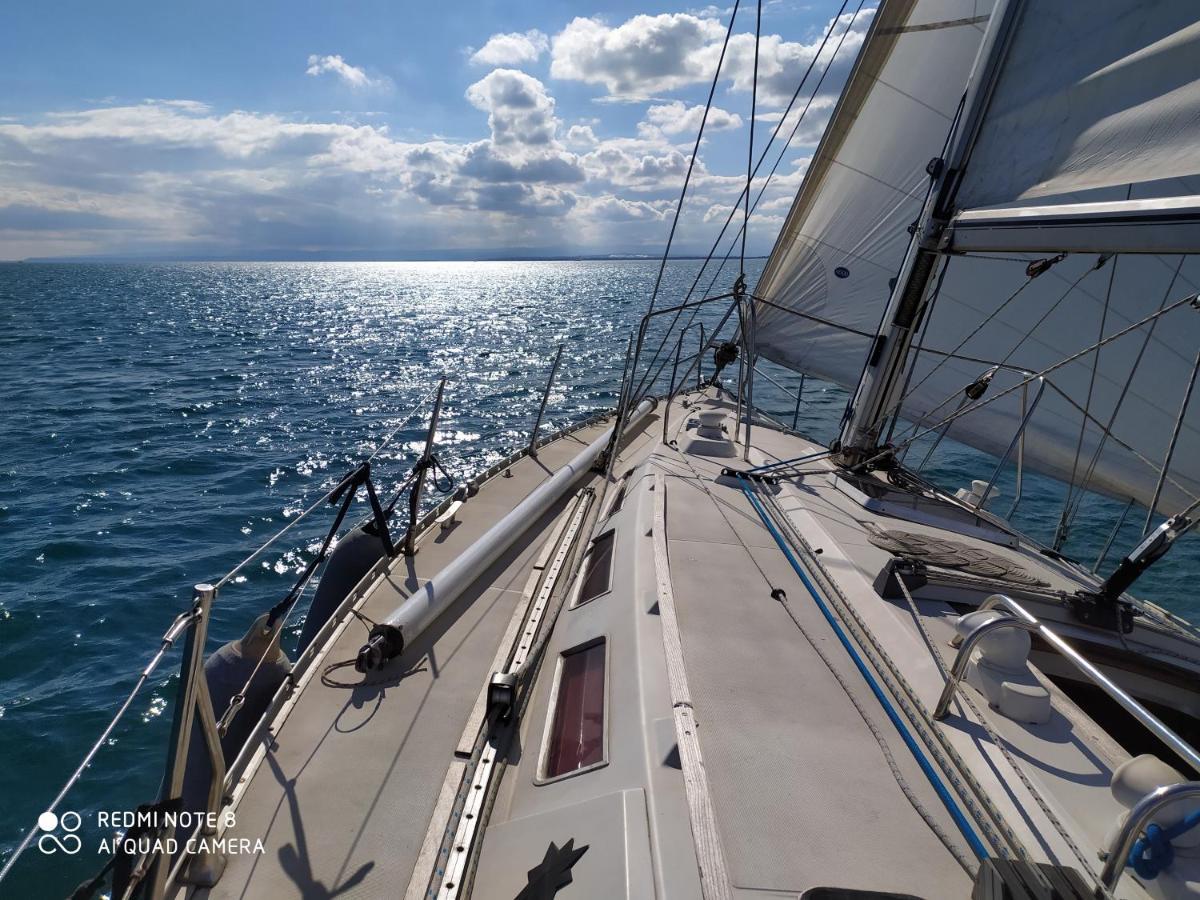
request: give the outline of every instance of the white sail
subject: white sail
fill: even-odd
[[[851,387],[857,379],[909,240],[907,227],[917,219],[929,182],[926,165],[941,154],[982,39],[991,3],[969,0],[894,0],[880,6],[835,113],[811,162],[805,180],[755,291],[757,295],[786,307],[835,322],[840,329],[764,306],[758,310],[758,351],[767,358]]]
[[[976,210],[954,219],[943,249],[1007,251],[1006,257],[952,256],[925,324],[902,403],[902,417],[928,427],[955,411],[965,387],[994,365],[1002,365],[985,399],[1133,325],[1200,287],[1200,261],[1184,254],[1189,244],[1200,179],[1189,177],[1198,157],[1180,149],[1200,131],[1195,91],[1200,83],[1200,56],[1183,53],[1196,35],[1189,4],[1150,4],[1140,19],[1123,0],[1108,14],[1094,15],[1096,47],[1062,21],[1068,9],[1081,19],[1078,5],[1031,2],[1018,14],[993,91],[989,93],[955,207],[1014,201],[1023,208]],[[913,30],[913,24],[968,19],[975,4],[917,3],[882,10],[755,293],[793,312],[763,306],[759,313],[759,351],[769,359],[853,387],[857,382],[929,184],[924,165],[941,152],[981,41],[976,25]],[[1200,494],[1200,435],[1184,405],[1200,342],[1200,312],[1185,306],[1049,373],[1045,392],[1025,434],[1024,461],[1032,469],[1099,491],[1174,512]],[[955,421],[950,435],[987,452],[1002,454],[1012,439],[1031,391],[1015,391]],[[1053,252],[1022,253],[1042,246],[1074,252],[1033,281],[1024,273],[1027,262]],[[1125,251],[1093,270],[1105,247]],[[1157,245],[1171,216],[1178,220],[1169,242]],[[1121,241],[1106,241],[1114,226],[1125,231]],[[1170,452],[1169,473],[1160,485],[1160,473]],[[1034,46],[1044,54],[1036,74]]]
[[[990,92],[956,197],[956,208],[972,209],[1102,187],[1138,184],[1200,173],[1195,139],[1200,126],[1200,86],[1196,62],[1200,55],[1200,24],[1195,4],[1170,0],[1108,0],[1095,4],[1064,3],[1060,0],[1023,0],[1019,7],[998,76]]]
[[[1030,282],[1023,262],[985,257],[952,258],[919,344],[902,416],[925,425],[935,425],[956,410],[963,389],[991,365],[1004,363],[982,400],[993,397],[1027,377],[1078,354],[1195,292],[1200,286],[1200,257],[1118,254],[1097,269],[1098,254],[1074,254]],[[1150,505],[1200,347],[1200,312],[1186,304],[1102,347],[1046,375],[1048,386],[1026,430],[1025,463],[1035,470],[1094,490]],[[962,417],[951,426],[951,436],[998,456],[1006,450],[1020,420],[1022,391],[1016,391]],[[1196,399],[1184,418],[1158,506],[1163,513],[1176,512],[1200,492],[1200,435]],[[951,360],[936,351],[957,353]]]

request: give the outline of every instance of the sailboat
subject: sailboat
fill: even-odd
[[[394,505],[375,493],[368,459],[327,496],[338,511],[323,558],[358,492],[373,511],[330,551],[294,661],[278,645],[294,595],[253,621],[245,638],[207,654],[207,623],[223,582],[199,585],[146,674],[176,640],[185,646],[161,796],[140,809],[108,867],[77,893],[117,897],[694,898],[1174,898],[1200,895],[1200,633],[1184,619],[1129,592],[1193,526],[1200,503],[1200,442],[1192,396],[1200,360],[1200,200],[1192,183],[1200,170],[1200,20],[1192,3],[1119,0],[883,0],[758,283],[651,309],[630,341],[617,409],[527,445],[423,511],[422,490],[439,477],[435,439],[444,383],[429,397],[429,441],[408,482],[408,526],[393,540]],[[764,359],[852,390],[838,439],[825,446],[755,408],[754,381]],[[1063,552],[1069,534],[1113,527],[1080,515],[1082,497],[1098,493],[1146,510],[1144,538],[1090,567]],[[1068,493],[1053,541],[1042,544],[1011,526],[1026,470],[1061,480]],[[954,493],[921,476],[921,458],[947,436],[992,455],[997,463]],[[1015,467],[1013,496],[997,490]]]

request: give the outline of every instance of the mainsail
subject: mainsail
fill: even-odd
[[[999,50],[997,77],[976,108],[964,111],[970,145],[942,250],[1008,252],[942,256],[920,338],[909,357],[901,415],[911,422],[934,426],[956,410],[964,388],[993,366],[999,366],[984,402],[1048,367],[1047,386],[1025,432],[1024,463],[1061,480],[1173,512],[1200,493],[1200,435],[1188,413],[1200,339],[1200,313],[1184,303],[1157,319],[1157,313],[1198,290],[1200,269],[1187,229],[1200,189],[1200,158],[1185,149],[1200,133],[1200,59],[1193,51],[1200,34],[1189,4],[1116,2],[1099,17],[1078,5],[1031,0],[1010,8],[1010,32]],[[770,359],[853,387],[887,301],[930,181],[924,164],[939,155],[973,66],[964,38],[975,28],[949,27],[921,32],[907,30],[927,5],[906,6],[900,35],[870,78],[870,53],[897,25],[876,28],[853,75],[876,86],[854,110],[844,101],[820,150],[835,160],[873,158],[873,167],[855,166],[872,177],[847,187],[815,169],[806,182],[755,293],[800,314],[765,308],[760,313],[760,351]],[[995,455],[1006,451],[1037,383],[965,414],[952,425],[951,436]],[[918,135],[908,128],[911,109],[876,117],[868,101],[898,83],[899,65],[906,66],[907,95],[939,110],[940,128],[928,117]],[[905,43],[929,36],[937,46],[905,55]],[[1025,268],[1040,257],[1054,262],[1033,278]],[[952,13],[962,19],[976,6],[963,2]],[[885,182],[895,207],[884,205]],[[946,4],[928,4],[943,15]]]

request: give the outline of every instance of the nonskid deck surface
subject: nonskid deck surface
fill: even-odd
[[[886,784],[859,794],[854,774],[870,783],[891,780],[887,770],[866,756],[879,745],[841,730],[852,708],[844,700],[850,692],[864,697],[862,676],[848,669],[846,652],[834,642],[805,587],[799,584],[783,555],[737,489],[714,480],[724,464],[738,468],[801,455],[820,448],[771,429],[755,428],[749,461],[735,460],[707,460],[687,455],[687,419],[719,405],[710,398],[688,415],[677,410],[679,454],[662,454],[679,480],[687,478],[681,467],[708,477],[690,481],[723,509],[736,546],[718,550],[711,517],[677,508],[698,504],[697,490],[675,489],[671,529],[672,576],[681,595],[690,581],[693,602],[678,600],[690,676],[713,685],[707,703],[733,727],[707,728],[701,740],[721,818],[740,822],[730,831],[740,836],[751,816],[803,802],[810,811],[803,825],[823,822],[832,833],[844,826],[843,843],[832,842],[821,866],[808,862],[809,872],[842,871],[870,879],[871,859],[908,848],[927,865],[938,858],[918,851],[928,827],[872,830],[898,811],[888,807]],[[1099,870],[1098,853],[1124,810],[1108,790],[1114,770],[1130,755],[1044,677],[1052,694],[1053,714],[1044,726],[1016,722],[996,712],[976,693],[976,705],[1011,754],[1007,759],[968,708],[958,702],[940,726],[1034,857],[1081,870]],[[905,601],[882,599],[876,591],[877,577],[892,555],[869,540],[870,527],[938,533],[934,527],[889,518],[866,510],[829,475],[785,479],[775,496],[795,531],[820,553],[820,565],[931,710],[945,680]],[[769,604],[753,617],[746,614],[755,594],[717,589],[730,571],[745,573],[748,555],[768,580],[785,589],[807,637],[789,642],[780,631],[766,627]],[[942,531],[943,536],[1011,559],[1054,587],[1072,591],[1088,583],[1080,571],[1042,555],[1032,546],[1002,547],[971,536]],[[973,604],[982,599],[978,589],[954,597],[942,586],[927,600],[916,590],[921,620],[945,659],[952,659],[955,611],[944,599]],[[912,762],[876,701],[868,696],[862,706],[881,725],[910,786],[929,787]],[[963,895],[953,880],[944,882],[933,867],[915,874],[947,889],[903,885],[904,860],[888,870],[892,890],[909,890],[921,896]],[[810,750],[794,735],[787,743],[793,755],[772,760],[769,735],[795,727],[799,722],[825,732]],[[763,844],[747,842],[747,869],[768,872],[786,848],[802,861],[805,842],[787,839],[763,857],[754,856]],[[872,852],[855,859],[844,848],[857,837]],[[1019,775],[1023,774],[1060,823],[1053,823]],[[711,659],[723,649],[721,673],[709,673]],[[828,758],[829,772],[819,766],[830,744],[843,746]],[[1140,889],[1126,878],[1121,895],[1140,896]],[[818,662],[812,644],[820,645],[832,667]],[[834,670],[842,671],[841,685],[823,685]],[[1058,829],[1061,824],[1081,851],[1077,855]],[[737,783],[733,789],[720,772],[726,764]],[[776,690],[782,703],[772,707],[764,695]],[[760,773],[773,769],[784,777],[776,782]],[[676,545],[693,571],[681,570]],[[939,803],[931,799],[925,809],[942,813]],[[802,667],[804,676],[788,678],[789,671]],[[695,536],[705,545],[689,553]],[[758,802],[749,799],[758,780]],[[770,845],[771,828],[759,834]]]
[[[795,897],[808,888],[823,886],[909,893],[924,897],[962,897],[970,893],[970,879],[902,791],[876,736],[880,735],[914,798],[963,855],[968,850],[949,818],[789,564],[739,487],[715,481],[723,465],[741,462],[665,453],[655,462],[666,471],[667,530],[672,581],[701,744],[734,889]],[[771,592],[784,590],[799,626]]]
[[[265,855],[233,854],[223,876],[208,896],[226,898],[401,897],[408,885],[457,743],[488,675],[500,641],[518,601],[532,561],[569,496],[537,523],[424,635],[384,668],[362,677],[350,666],[329,673],[330,685],[315,677],[303,690],[236,807],[236,825],[225,837],[262,838]],[[398,557],[388,577],[366,596],[359,610],[378,621],[488,529],[534,489],[612,424],[601,421],[541,447],[537,458],[525,457],[510,467],[512,477],[494,476],[460,509],[456,528],[426,531],[413,558]],[[367,631],[352,618],[318,668],[355,657]]]

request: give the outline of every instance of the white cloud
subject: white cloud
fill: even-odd
[[[596,146],[599,142],[591,126],[589,125],[573,125],[568,130],[566,138],[569,145],[588,148]]]
[[[674,101],[670,103],[650,106],[646,113],[646,124],[668,135],[684,134],[692,137],[698,132],[704,116],[704,107],[699,105],[689,106],[681,101]],[[740,116],[715,106],[709,109],[705,127],[705,133],[736,129],[742,127],[743,121]]]
[[[333,74],[346,84],[355,89],[364,89],[383,86],[387,83],[386,79],[369,77],[364,69],[347,63],[340,55],[323,55],[313,54],[308,57],[308,66],[306,74],[315,78],[325,73]]]
[[[552,77],[602,85],[610,95],[627,98],[643,98],[709,79],[711,75],[697,55],[723,38],[725,28],[716,20],[685,14],[662,14],[654,16],[638,15],[614,28],[595,18],[577,17],[552,39]]]
[[[536,29],[532,29],[523,33],[502,33],[491,36],[487,42],[470,56],[470,62],[480,65],[502,66],[535,63],[545,51],[549,49],[549,39],[544,33]]]
[[[348,117],[340,121],[298,121],[279,114],[217,110],[193,100],[153,100],[126,106],[100,106],[0,123],[0,255],[116,254],[281,256],[311,250],[336,255],[383,258],[405,251],[469,248],[493,252],[508,247],[555,247],[561,252],[659,252],[663,238],[662,218],[671,214],[687,166],[690,143],[674,144],[669,134],[696,114],[696,106],[659,103],[635,136],[599,137],[591,119],[566,127],[545,84],[527,73],[499,67],[470,85],[463,94],[488,129],[479,140],[399,139],[385,126]],[[742,179],[709,172],[702,156],[693,174],[693,198],[685,211],[701,229],[704,208],[735,197]],[[682,251],[707,250],[704,233],[690,231],[676,240]],[[717,128],[732,124],[735,115],[715,110]]]
[[[639,15],[613,27],[597,18],[577,17],[552,39],[552,77],[602,86],[611,100],[646,99],[689,86],[710,83],[719,59],[727,28],[705,9],[699,15],[690,13]],[[764,34],[759,43],[759,102],[768,105],[785,105],[820,48],[825,29],[809,43],[785,41],[779,34]],[[833,54],[843,31],[850,26],[832,71],[821,88],[824,94],[836,97],[863,39],[873,10],[865,10],[856,17],[849,13],[840,17],[815,69],[818,75]],[[721,78],[733,91],[749,92],[753,82],[754,35],[743,32],[731,36]]]
[[[634,191],[664,191],[677,192],[687,169],[688,158],[678,149],[655,140],[623,138],[602,141],[597,147],[580,158],[580,163],[591,179]],[[695,177],[704,171],[703,162],[698,160]]]
[[[493,71],[467,89],[465,96],[476,108],[486,112],[494,143],[499,147],[522,148],[554,144],[558,123],[554,113],[554,101],[539,80],[521,71],[501,68]]]

